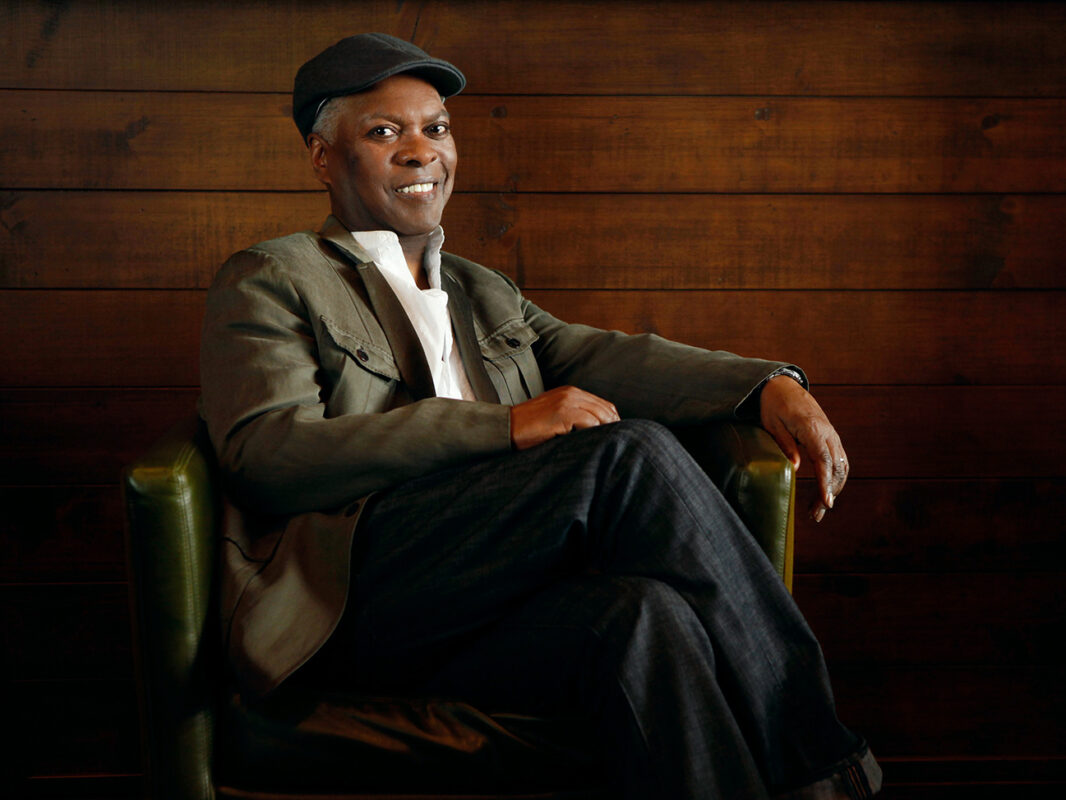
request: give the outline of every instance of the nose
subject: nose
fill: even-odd
[[[433,142],[419,133],[406,136],[400,141],[400,145],[395,152],[393,158],[396,163],[404,166],[421,167],[436,161],[438,157],[436,150],[433,146]]]

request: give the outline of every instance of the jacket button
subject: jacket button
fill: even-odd
[[[510,337],[505,340],[507,345],[513,348],[520,346],[521,342],[516,338]]]
[[[365,362],[369,360],[368,354],[361,348],[356,350],[356,355],[360,361]]]

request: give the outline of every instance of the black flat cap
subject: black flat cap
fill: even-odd
[[[432,57],[411,43],[384,33],[365,33],[351,36],[341,40],[305,63],[295,75],[293,94],[293,118],[304,140],[310,132],[322,103],[329,98],[351,94],[364,90],[389,77],[402,73],[411,73],[430,83],[444,98],[458,94],[466,84],[465,76],[452,64]]]

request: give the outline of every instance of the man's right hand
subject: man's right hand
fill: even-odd
[[[512,443],[516,450],[524,450],[546,441],[556,436],[567,434],[574,430],[588,428],[619,421],[620,417],[613,404],[597,396],[572,386],[564,386],[552,389],[534,398],[512,407],[510,411]]]

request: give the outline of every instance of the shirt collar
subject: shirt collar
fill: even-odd
[[[359,246],[363,248],[378,267],[400,277],[415,286],[414,278],[408,268],[395,232],[384,230],[373,231],[351,231],[352,235]],[[430,288],[441,290],[441,249],[445,239],[442,226],[438,225],[428,238],[423,264]]]

